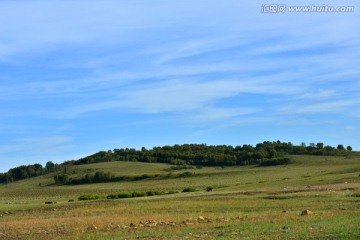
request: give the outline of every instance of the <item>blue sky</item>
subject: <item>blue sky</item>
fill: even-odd
[[[278,4],[270,1],[247,1],[184,0],[178,1],[153,0],[85,1],[12,0],[0,2],[0,173],[16,166],[37,163],[45,164],[49,160],[60,163],[66,160],[77,159],[99,151],[117,148],[136,148],[189,143],[224,144],[234,145],[253,144],[264,141],[290,141],[294,144],[320,142],[334,146],[338,144],[350,145],[355,150],[360,150],[359,136],[360,130],[360,1],[285,1],[287,5],[308,5],[355,6],[355,13],[261,13],[262,4]]]

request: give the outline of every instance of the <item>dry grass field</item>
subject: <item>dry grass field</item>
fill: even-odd
[[[291,164],[285,166],[263,167],[248,166],[232,167],[208,167],[175,171],[174,174],[189,171],[194,175],[184,178],[154,179],[69,186],[54,186],[51,174],[35,178],[0,186],[0,239],[360,239],[360,156],[346,157],[290,156],[293,160]],[[168,174],[169,165],[161,164],[118,162],[105,163],[77,166],[68,169],[73,175],[100,170],[106,170],[118,175]],[[126,191],[179,191],[175,194],[123,199],[106,199],[106,195]],[[83,194],[98,194],[101,198],[97,200],[79,201],[78,197]],[[189,186],[197,188],[197,192],[181,193],[182,189]],[[205,192],[204,188],[210,185],[215,187],[212,192]],[[305,210],[311,210],[305,215],[300,214]],[[45,204],[45,202],[54,202],[54,204]],[[76,201],[69,202],[70,198]]]

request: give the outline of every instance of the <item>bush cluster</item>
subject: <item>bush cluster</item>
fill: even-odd
[[[79,178],[71,178],[68,174],[63,174],[55,175],[53,179],[54,179],[55,183],[61,185],[76,185],[85,184],[98,183],[109,182],[132,181],[136,181],[148,179],[158,179],[179,178],[190,177],[196,174],[188,171],[182,173],[176,174],[171,173],[164,175],[154,174],[156,175],[151,175],[145,174],[137,176],[115,176],[109,172],[98,171],[93,174],[87,174]]]
[[[172,194],[179,193],[176,191],[171,191],[167,192],[161,191],[155,191],[151,190],[151,191],[144,192],[146,191],[140,191],[126,192],[128,191],[117,193],[119,194],[111,194],[107,195],[106,199],[112,199],[129,198],[144,197],[149,196],[164,195],[168,194]]]
[[[95,200],[101,198],[99,195],[87,194],[86,195],[82,195],[77,199],[80,200]]]
[[[122,192],[117,195],[119,199],[120,198],[129,198],[133,197],[132,193],[130,192]]]
[[[272,159],[267,159],[263,161],[262,160],[259,164],[259,166],[273,166],[286,164],[290,163],[291,160],[288,158],[274,158]]]
[[[152,196],[163,195],[172,194],[176,194],[180,192],[173,190],[167,191],[169,192],[161,191],[157,191],[151,190],[149,191],[136,191],[128,192],[130,191],[125,191],[115,194],[110,194],[106,196],[106,199],[113,199],[132,198],[141,197]],[[102,196],[91,194],[84,194],[86,195],[82,195],[77,199],[80,200],[94,200],[98,199],[103,198]],[[183,188],[182,192],[193,192],[197,191],[196,188],[192,187],[188,187],[184,189]]]

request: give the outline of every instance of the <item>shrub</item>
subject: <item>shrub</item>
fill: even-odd
[[[135,191],[132,193],[132,197],[143,197],[148,195],[146,194],[148,193],[139,191]]]
[[[132,193],[128,192],[122,192],[118,194],[118,198],[131,198],[132,197]]]
[[[109,194],[107,197],[107,199],[118,199],[119,198],[118,194]]]
[[[156,195],[154,191],[148,191],[146,192],[147,196],[152,196]]]
[[[188,187],[184,189],[183,188],[182,192],[194,192],[197,190],[193,187]]]
[[[100,196],[96,195],[86,194],[88,195],[82,195],[77,199],[80,200],[95,200],[100,198]]]
[[[167,194],[163,191],[155,191],[155,193],[154,191],[155,195],[163,195]]]

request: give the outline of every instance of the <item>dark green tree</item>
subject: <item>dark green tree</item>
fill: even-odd
[[[66,174],[62,174],[54,176],[54,180],[56,184],[67,184],[69,181],[69,176]]]
[[[55,169],[55,165],[52,161],[48,161],[45,166],[46,171],[49,173],[49,172],[53,172]]]
[[[324,145],[325,144],[320,142],[316,144],[316,148],[319,149],[323,149]]]
[[[339,149],[340,151],[345,150],[344,146],[341,144],[340,143],[337,147],[338,151]]]

